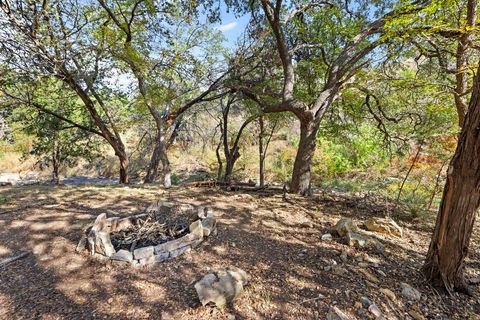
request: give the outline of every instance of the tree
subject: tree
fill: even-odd
[[[422,8],[421,4],[395,9],[372,21],[370,17],[375,5],[365,10],[365,5],[358,6],[359,10],[354,15],[347,2],[294,3],[298,8],[286,13],[288,7],[279,0],[274,3],[267,0],[261,0],[261,8],[273,35],[278,56],[281,62],[283,85],[279,92],[268,98],[245,85],[239,88],[244,94],[261,105],[264,112],[292,112],[300,122],[300,139],[291,179],[290,191],[306,195],[310,187],[312,159],[315,151],[317,134],[322,120],[325,114],[357,72],[369,63],[368,55],[383,43],[382,33],[387,22],[397,16],[415,13]],[[272,103],[272,98],[281,101]],[[307,68],[301,68],[306,62]]]
[[[98,142],[93,139],[93,134],[89,132],[67,124],[61,120],[53,116],[37,111],[28,115],[24,114],[23,120],[24,124],[23,129],[26,133],[31,134],[35,136],[35,140],[29,154],[38,157],[47,165],[51,166],[52,170],[52,183],[59,184],[60,180],[59,173],[65,167],[70,167],[76,164],[80,158],[91,160],[94,156],[98,154]]]
[[[99,28],[99,20],[92,19],[88,7],[75,1],[46,0],[42,2],[32,1],[22,2],[0,1],[0,41],[1,45],[0,59],[18,74],[33,81],[50,77],[61,81],[82,100],[84,113],[88,114],[97,128],[97,133],[110,144],[119,160],[120,167],[119,178],[120,183],[128,183],[128,168],[129,162],[126,148],[121,136],[118,119],[107,103],[112,91],[106,83],[114,66],[104,55],[106,41],[105,37],[94,40],[93,36]],[[119,110],[117,101],[113,101],[116,103],[114,111]]]
[[[181,115],[196,104],[218,98],[213,93],[219,89],[221,76],[217,79],[215,64],[213,60],[199,58],[201,52],[206,52],[206,56],[220,53],[217,34],[210,33],[206,27],[198,24],[195,18],[196,10],[200,3],[174,3],[160,1],[154,4],[147,1],[122,1],[109,4],[108,1],[98,0],[100,15],[104,21],[101,31],[110,39],[108,50],[114,58],[126,64],[135,78],[137,83],[140,103],[146,107],[154,122],[156,130],[153,149],[144,180],[145,183],[151,183],[157,178],[159,164],[162,163],[163,186],[171,186],[170,175],[170,163],[167,152],[170,143],[174,141],[176,130],[181,126],[172,124],[180,120]],[[197,90],[203,86],[206,90]]]
[[[246,118],[232,137],[230,137],[229,120],[229,116],[232,108],[238,103],[242,103],[242,101],[238,101],[238,95],[232,94],[225,100],[221,99],[222,115],[222,119],[220,124],[221,132],[221,136],[226,164],[223,179],[225,182],[230,183],[233,176],[233,170],[236,162],[240,157],[240,143],[243,132],[248,125],[257,118],[260,116],[254,113]],[[219,160],[219,166],[221,163]],[[219,159],[218,154],[217,157]]]
[[[480,133],[479,129],[480,125],[480,66],[478,66],[474,81],[473,90],[455,153],[448,167],[447,178],[432,238],[427,255],[423,270],[427,278],[435,285],[444,287],[450,292],[455,291],[468,292],[468,287],[464,277],[464,260],[468,253],[469,244],[475,219],[476,212],[480,205]]]
[[[458,117],[458,124],[461,128],[463,124],[467,107],[467,96],[471,91],[471,87],[474,69],[473,62],[476,57],[473,40],[475,31],[477,16],[477,0],[459,1],[449,1],[431,4],[427,14],[415,17],[401,23],[422,31],[412,33],[406,42],[413,44],[419,54],[417,60],[422,56],[435,61],[442,74],[443,80],[453,96]],[[425,26],[435,26],[429,28]]]

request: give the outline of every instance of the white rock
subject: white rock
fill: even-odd
[[[324,241],[331,241],[333,238],[331,234],[329,233],[325,233],[327,234],[323,234],[321,237],[321,240]]]
[[[248,277],[244,270],[234,267],[230,267],[225,270],[221,270],[213,274],[208,274],[195,284],[195,288],[200,301],[203,306],[209,303],[213,303],[218,307],[222,307],[238,298],[242,294],[244,286],[248,283]]]
[[[193,222],[192,222],[189,227],[189,230],[191,234],[194,234],[197,239],[203,239],[204,233],[204,231],[202,226],[202,222],[201,220],[197,220]]]
[[[374,304],[372,304],[368,307],[368,311],[373,314],[376,318],[378,318],[382,317],[382,313],[380,309]]]
[[[205,236],[209,236],[214,230],[216,226],[216,219],[212,217],[208,216],[206,218],[201,221],[201,222],[203,229],[203,233]]]
[[[415,301],[416,301],[420,300],[421,296],[421,294],[419,291],[408,284],[404,283],[401,283],[402,292],[401,292],[403,296],[410,300]]]
[[[133,255],[136,260],[149,258],[153,256],[154,254],[154,247],[152,246],[147,246],[149,247],[145,247],[139,248],[134,250]]]
[[[133,260],[133,256],[131,252],[127,251],[128,250],[121,249],[113,255],[111,257],[112,260],[121,261],[130,262]]]
[[[348,232],[346,235],[347,242],[349,246],[358,247],[360,248],[366,246],[369,240],[369,238],[360,234],[356,232]]]
[[[94,232],[95,236],[95,253],[101,254],[106,256],[109,257],[116,253],[116,252],[111,242],[109,233],[108,233],[104,231],[100,231],[98,232]]]

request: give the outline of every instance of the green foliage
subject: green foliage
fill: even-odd
[[[60,120],[49,115],[38,113],[24,122],[23,130],[27,133],[36,137],[31,149],[28,153],[24,153],[24,158],[32,154],[42,161],[45,165],[50,166],[57,171],[67,167],[71,167],[76,164],[79,159],[84,159],[90,161],[99,154],[99,144],[92,134],[86,131],[66,125]]]

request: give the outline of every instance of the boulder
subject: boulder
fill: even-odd
[[[391,235],[399,237],[402,237],[403,233],[402,229],[393,219],[389,218],[371,218],[365,222],[365,226],[367,230],[384,234]]]
[[[352,320],[352,317],[351,317],[342,311],[337,307],[335,306],[331,306],[326,316],[326,319],[329,320]]]
[[[401,283],[402,292],[401,292],[404,297],[411,301],[416,301],[420,300],[421,296],[421,294],[419,291],[408,284],[406,283]]]
[[[202,305],[212,303],[220,308],[237,299],[242,294],[244,287],[248,282],[248,276],[245,271],[235,267],[230,267],[225,270],[221,270],[213,274],[208,274],[195,284],[195,288],[200,301]]]
[[[95,247],[95,253],[96,253],[110,257],[116,253],[116,252],[111,242],[109,233],[105,231],[100,231],[98,232],[94,232],[95,236],[95,241],[94,239]]]
[[[369,240],[369,238],[359,233],[350,231],[352,232],[348,232],[346,235],[347,244],[350,246],[356,247],[360,248],[366,246]]]
[[[112,259],[110,260],[121,261],[130,262],[133,260],[133,256],[131,252],[130,252],[126,250],[122,249],[120,250],[110,257]]]
[[[352,219],[348,218],[341,218],[336,224],[333,228],[333,232],[334,230],[338,235],[343,236],[341,237],[346,236],[349,232],[353,232],[357,230],[358,228],[354,221]]]

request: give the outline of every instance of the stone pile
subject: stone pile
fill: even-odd
[[[196,208],[190,205],[181,204],[177,204],[169,202],[156,202],[147,209],[147,213],[123,218],[114,217],[108,218],[105,212],[98,216],[92,226],[86,229],[84,234],[78,244],[76,251],[80,252],[87,249],[91,255],[98,255],[109,258],[114,264],[124,264],[137,266],[148,265],[168,260],[187,252],[199,245],[203,240],[214,232],[216,227],[216,220],[212,212],[202,207]],[[116,251],[109,236],[113,233],[128,229],[140,223],[152,215],[152,211],[156,214],[172,214],[172,212],[184,211],[197,212],[197,220],[191,223],[187,234],[179,238],[153,246],[141,247],[136,249],[131,252],[127,250],[123,249]]]

